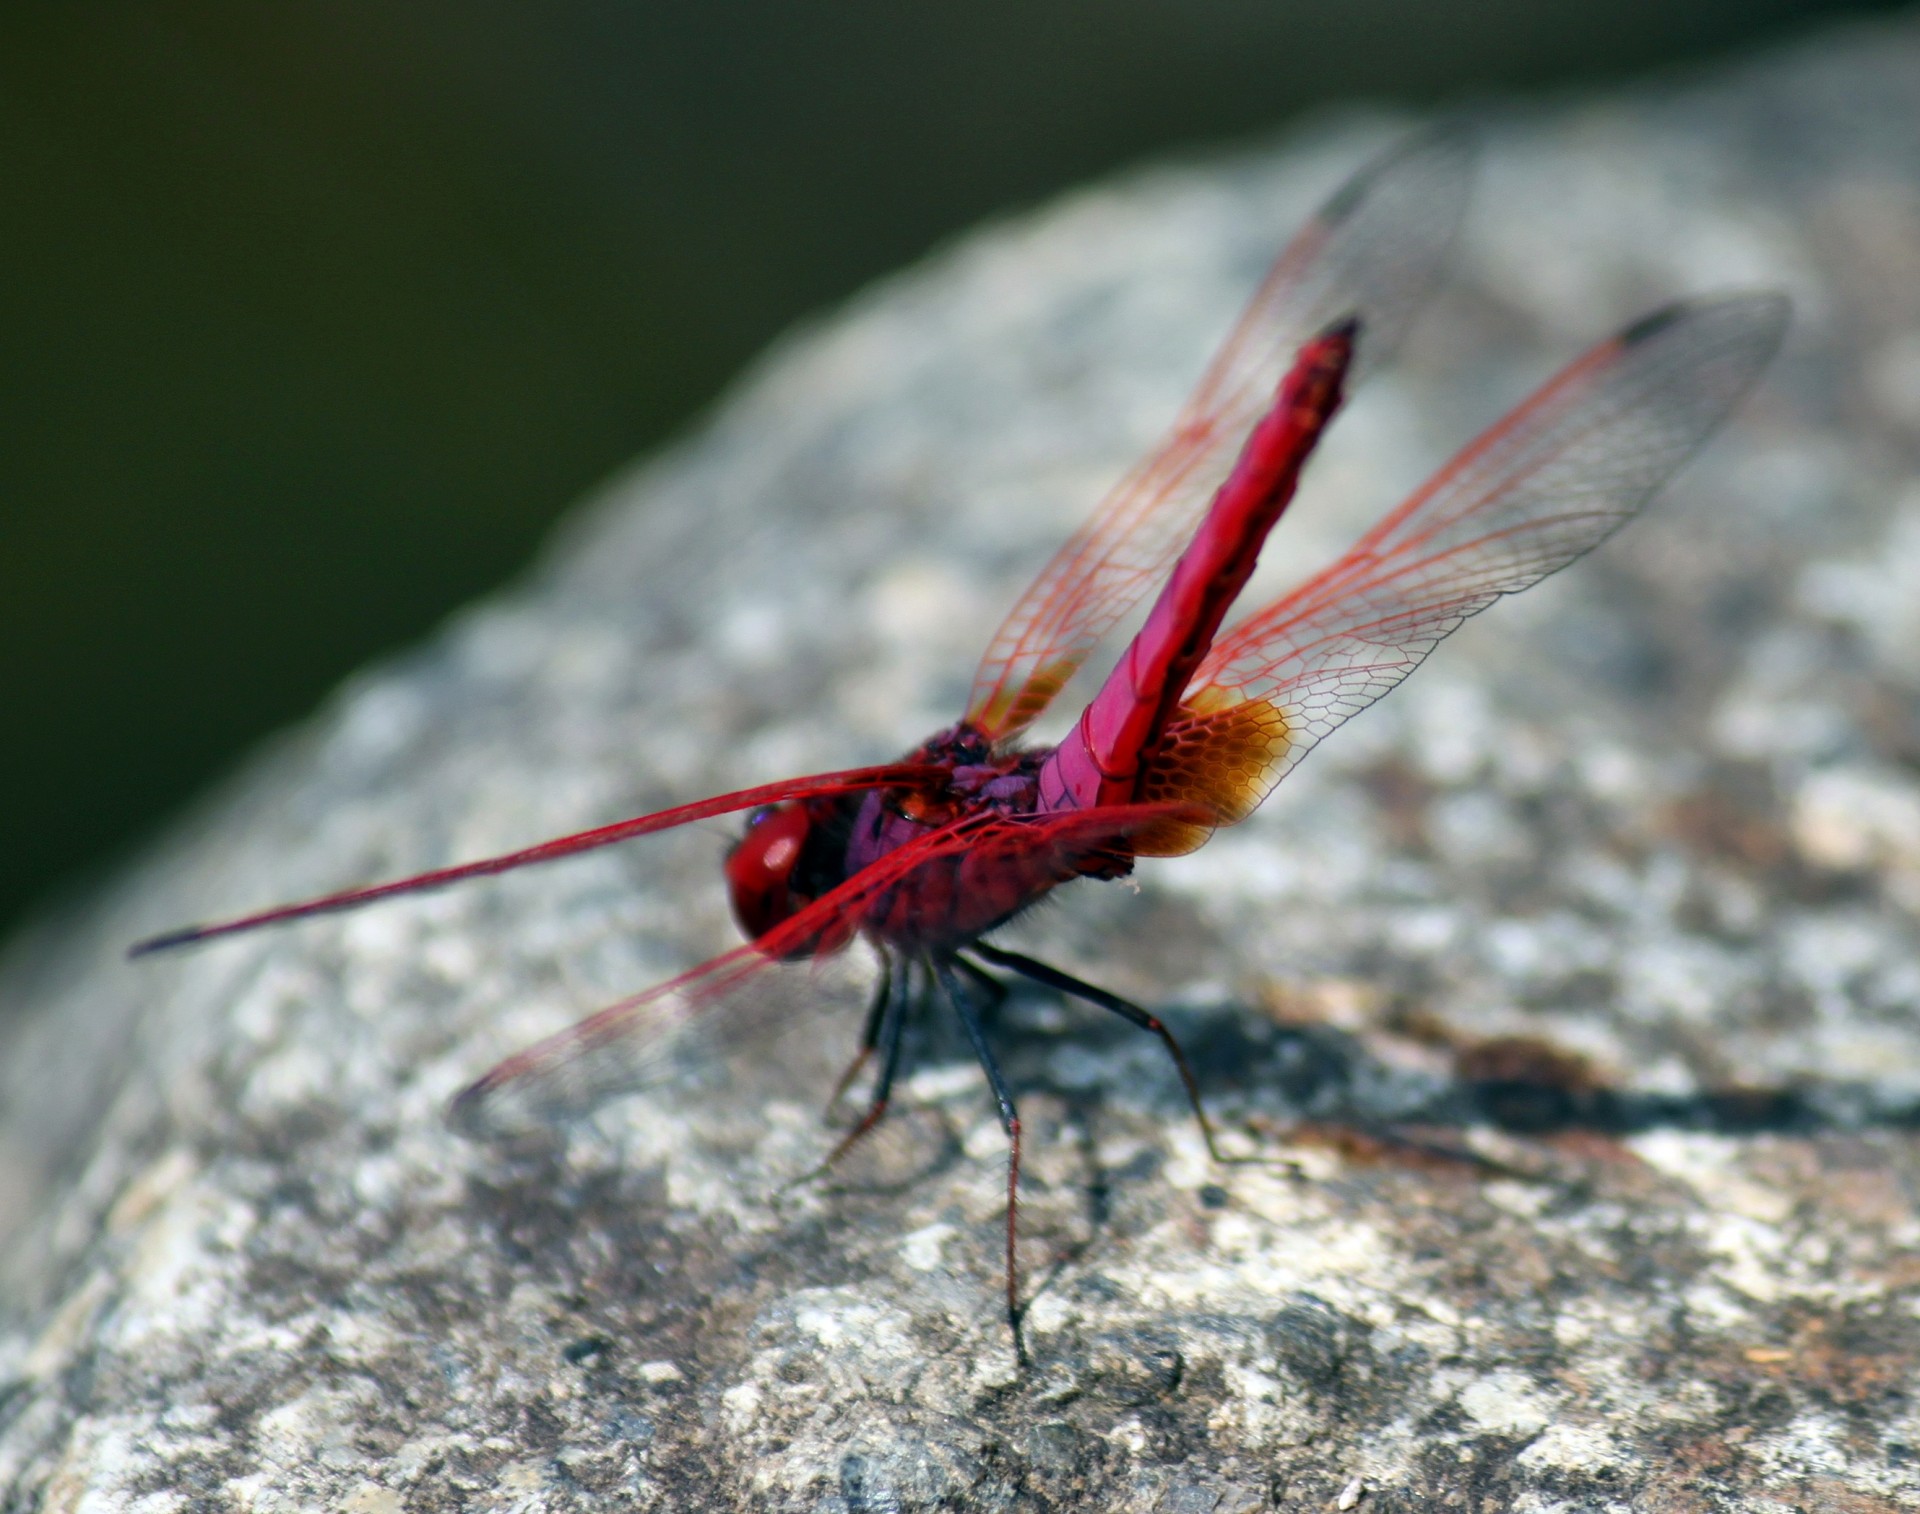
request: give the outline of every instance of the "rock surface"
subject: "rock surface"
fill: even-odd
[[[1407,687],[1328,742],[1250,823],[1123,889],[1083,886],[1019,933],[1055,960],[1168,1010],[1248,1166],[1211,1167],[1153,1043],[1037,997],[1013,1005],[1002,1037],[1030,1130],[1028,1371],[1016,1368],[999,1305],[1002,1144],[976,1072],[935,1035],[887,1137],[830,1181],[786,1186],[826,1149],[817,1109],[858,1018],[840,1007],[730,1082],[627,1099],[549,1145],[495,1150],[447,1130],[447,1097],[502,1053],[728,943],[714,829],[144,965],[119,960],[126,941],[174,923],[490,851],[727,786],[891,756],[951,718],[997,610],[1171,411],[1271,251],[1325,189],[1400,127],[1356,118],[1236,156],[1137,174],[973,237],[781,346],[697,435],[609,488],[531,579],[350,688],[86,914],[13,951],[0,1068],[0,1186],[8,1214],[0,1355],[0,1508],[875,1510],[1895,1509],[1920,1496],[1920,19],[1916,17],[1659,87],[1483,117],[1485,162],[1457,271],[1403,357],[1345,419],[1269,558],[1296,566],[1332,549],[1579,345],[1674,294],[1735,284],[1787,287],[1799,322],[1764,390],[1640,524],[1562,578],[1471,623]]]

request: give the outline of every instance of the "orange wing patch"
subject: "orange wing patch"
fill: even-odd
[[[1137,835],[1131,849],[1140,856],[1180,856],[1201,846],[1218,826],[1236,823],[1250,814],[1272,788],[1272,775],[1292,745],[1291,727],[1283,711],[1266,700],[1248,699],[1216,686],[1203,688],[1181,708],[1147,758],[1134,798],[1141,803],[1179,802],[1203,805],[1218,818],[1214,826],[1168,821]]]
[[[969,718],[980,730],[995,738],[1022,729],[1039,715],[1078,669],[1079,661],[1072,657],[1060,657],[1042,665],[1017,687],[1000,687],[995,689],[990,699],[969,713]]]

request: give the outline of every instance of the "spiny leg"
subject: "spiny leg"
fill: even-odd
[[[879,1069],[867,1108],[858,1122],[841,1138],[825,1158],[798,1181],[812,1181],[832,1167],[882,1120],[889,1106],[891,1091],[900,1063],[904,1026],[913,988],[912,962],[902,963],[897,974],[888,974],[885,998],[877,1000],[868,1021],[880,1055]],[[862,1053],[861,1061],[876,1048],[871,1044]]]
[[[1197,1079],[1178,1041],[1160,1019],[1139,1005],[1032,958],[975,940],[970,948],[996,965],[1117,1014],[1133,1024],[1156,1035],[1166,1047],[1176,1067],[1212,1158],[1223,1165],[1232,1163],[1218,1148],[1213,1128],[1201,1102]]]
[[[825,1107],[825,1116],[830,1120],[850,1087],[873,1054],[878,1043],[884,1016],[890,1001],[893,985],[893,963],[888,953],[882,948],[878,953],[880,968],[879,977],[869,1004],[862,1030],[860,1049],[836,1082]]]
[[[1021,1161],[1021,1122],[1009,1088],[987,1040],[979,1010],[955,976],[952,957],[933,958],[933,968],[946,995],[965,1028],[996,1100],[1001,1123],[1009,1141],[1005,1272],[1007,1313],[1018,1356],[1025,1361],[1025,1349],[1020,1330],[1016,1252],[1017,1230],[1017,1194]]]

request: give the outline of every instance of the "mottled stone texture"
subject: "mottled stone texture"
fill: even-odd
[[[1736,284],[1789,288],[1799,322],[1766,387],[1642,523],[1562,578],[1473,622],[1408,686],[1327,743],[1251,823],[1125,887],[1085,885],[1017,932],[1031,948],[1168,1010],[1245,1165],[1210,1166],[1151,1040],[1037,996],[1012,1005],[1000,1034],[1030,1124],[1029,1371],[1017,1371],[999,1307],[1002,1144],[976,1071],[935,1027],[889,1134],[830,1181],[786,1186],[826,1149],[818,1108],[858,1013],[827,1004],[732,1079],[629,1099],[550,1143],[495,1150],[447,1130],[448,1095],[508,1049],[729,942],[711,827],[539,872],[136,966],[118,948],[179,921],[499,849],[717,788],[890,756],[951,717],[997,611],[1175,405],[1271,251],[1327,186],[1401,127],[1356,117],[1234,155],[1131,175],[966,240],[783,344],[688,441],[614,483],[529,581],[352,685],[90,909],[14,951],[0,1077],[0,1163],[10,1215],[0,1353],[0,1509],[1158,1510],[1894,1510],[1920,1496],[1920,708],[1920,19],[1601,98],[1486,114],[1484,171],[1456,273],[1404,358],[1345,418],[1269,557],[1282,574],[1329,551],[1586,340],[1674,294]]]

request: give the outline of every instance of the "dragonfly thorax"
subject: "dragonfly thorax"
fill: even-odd
[[[910,787],[894,787],[765,805],[749,813],[744,832],[726,857],[725,872],[733,913],[745,936],[757,943],[809,905],[898,848],[967,816],[1030,814],[1038,798],[1038,773],[1046,751],[998,751],[978,729],[964,723],[937,733],[905,759],[946,771],[932,782]],[[860,929],[878,923],[860,911],[783,956],[804,956],[834,951]],[[878,914],[884,916],[915,892],[915,881],[907,878]]]

